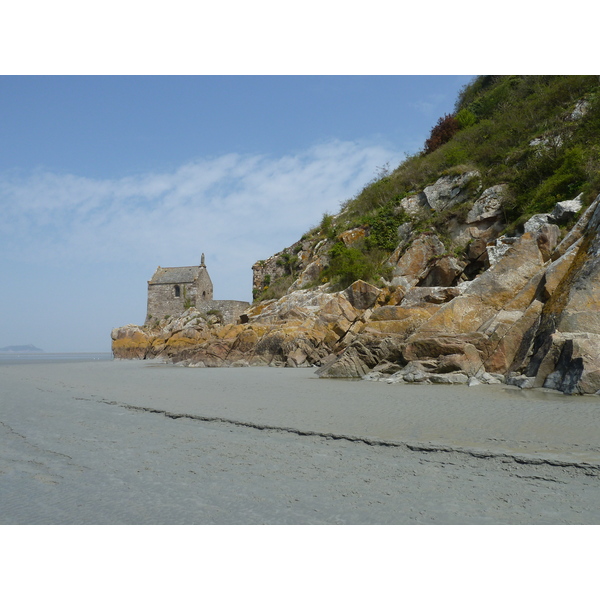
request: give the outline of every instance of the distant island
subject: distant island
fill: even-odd
[[[28,345],[23,345],[21,346],[17,345],[0,348],[0,352],[7,353],[42,353],[45,351],[30,344]]]

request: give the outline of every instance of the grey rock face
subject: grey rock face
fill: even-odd
[[[575,106],[573,111],[568,118],[571,120],[577,120],[583,117],[588,112],[589,108],[589,101],[585,100],[579,100]]]
[[[401,200],[400,204],[407,214],[412,216],[418,214],[426,208],[429,208],[426,197],[423,193],[419,193],[419,194],[408,196]]]
[[[536,232],[540,230],[542,226],[549,224],[550,214],[548,213],[534,215],[524,224],[524,228],[525,232]]]
[[[412,223],[404,223],[398,227],[397,231],[398,241],[399,244],[403,244],[407,242],[412,232]]]
[[[423,192],[430,208],[438,212],[451,207],[467,200],[470,193],[467,186],[471,181],[480,177],[479,171],[470,171],[459,175],[453,176],[444,176],[438,179],[435,184],[426,187]]]
[[[502,203],[507,194],[508,186],[505,184],[499,184],[486,189],[475,203],[469,212],[465,222],[469,224],[497,217],[501,214],[501,209]]]
[[[566,222],[577,214],[582,208],[581,198],[583,197],[583,192],[574,199],[561,202],[558,202],[551,213],[550,218],[553,223],[562,223]]]
[[[514,240],[513,238],[506,238],[502,237],[497,239],[494,243],[487,246],[487,254],[490,266],[497,264],[501,259],[508,251],[511,247]]]
[[[468,199],[471,194],[479,192],[480,185],[473,191],[468,184],[481,177],[479,171],[470,171],[458,175],[441,177],[433,184],[427,187],[419,194],[408,196],[401,201],[401,205],[406,212],[411,215],[415,215],[424,210],[430,210],[441,211],[463,202]]]

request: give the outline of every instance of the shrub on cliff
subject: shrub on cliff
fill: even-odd
[[[460,129],[460,125],[456,118],[452,115],[445,115],[444,117],[440,117],[437,124],[431,129],[430,137],[426,140],[424,150],[425,154],[429,154],[450,140]]]
[[[390,203],[380,209],[373,215],[365,219],[365,224],[370,226],[369,234],[365,241],[366,249],[378,248],[392,253],[398,245],[398,236],[397,231],[399,226],[408,221],[409,219],[404,210],[399,206],[394,206]]]
[[[330,260],[329,265],[322,273],[322,278],[330,283],[333,289],[344,289],[350,285],[355,281],[361,279],[367,281],[371,279],[375,271],[374,266],[364,253],[356,247],[347,247],[341,242],[336,242],[329,252],[329,256]]]
[[[476,124],[477,118],[474,113],[467,109],[462,109],[456,114],[455,118],[459,125],[460,129],[465,129]]]

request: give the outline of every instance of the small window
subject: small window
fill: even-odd
[[[180,297],[180,289],[179,285],[175,285],[174,288],[175,297]]]
[[[203,298],[207,297],[206,296],[206,291],[203,291]]]

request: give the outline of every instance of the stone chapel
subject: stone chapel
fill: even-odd
[[[203,312],[214,311],[220,313],[224,323],[236,322],[240,315],[251,305],[247,302],[228,300],[213,300],[213,285],[206,267],[204,254],[202,254],[200,266],[176,267],[163,268],[159,266],[152,277],[148,282],[148,294],[146,324],[158,319],[168,316],[174,317],[180,315],[190,308],[196,308]]]

